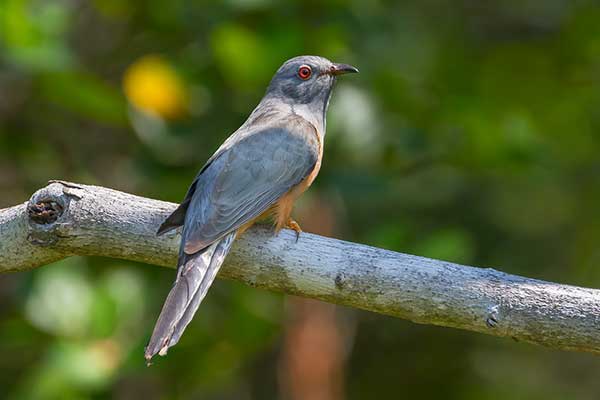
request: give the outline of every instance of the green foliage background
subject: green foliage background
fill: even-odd
[[[240,125],[262,95],[274,70],[287,58],[300,54],[316,54],[358,66],[362,72],[339,82],[330,108],[324,165],[318,180],[299,207],[299,214],[317,200],[335,222],[330,234],[344,239],[455,262],[495,267],[511,273],[590,287],[600,287],[600,20],[600,8],[592,1],[343,1],[308,1],[232,0],[226,1],[0,0],[0,208],[23,202],[50,178],[107,186],[150,197],[179,202],[197,170],[223,140]],[[178,346],[150,369],[143,364],[143,348],[174,275],[172,270],[108,259],[72,258],[47,268],[0,277],[0,385],[2,398],[141,398],[255,399],[285,397],[277,382],[286,311],[284,297],[219,280]],[[589,355],[565,353],[455,330],[424,326],[355,310],[339,310],[354,321],[355,329],[344,369],[346,399],[417,398],[480,399],[596,399],[600,397],[600,359]],[[184,111],[177,117],[152,116],[130,104],[123,89],[123,79],[132,64],[150,54],[158,55],[185,88]]]

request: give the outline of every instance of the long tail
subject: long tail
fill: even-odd
[[[200,304],[207,292],[231,247],[237,232],[232,232],[200,252],[190,255],[184,255],[180,259],[177,278],[164,304],[149,343],[145,350],[145,357],[148,362],[157,353],[162,356],[166,355],[168,349],[178,342],[186,327],[192,319]]]

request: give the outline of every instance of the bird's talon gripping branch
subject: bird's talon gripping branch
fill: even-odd
[[[303,232],[299,224],[294,220],[290,218],[287,222],[285,226],[285,227],[294,231],[295,231],[296,235],[296,244],[299,240],[299,239],[301,232]]]

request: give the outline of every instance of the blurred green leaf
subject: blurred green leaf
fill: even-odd
[[[117,89],[109,85],[90,74],[78,72],[62,72],[60,73],[50,73],[42,75],[39,83],[42,95],[50,101],[85,117],[95,119],[102,122],[107,122],[118,125],[126,124],[126,105],[124,97]]]

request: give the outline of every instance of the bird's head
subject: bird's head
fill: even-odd
[[[298,56],[287,61],[279,68],[272,79],[267,91],[267,95],[276,97],[289,104],[303,104],[326,105],[329,99],[332,88],[338,76],[347,73],[357,73],[358,69],[350,65],[334,63],[325,58],[317,56]]]

